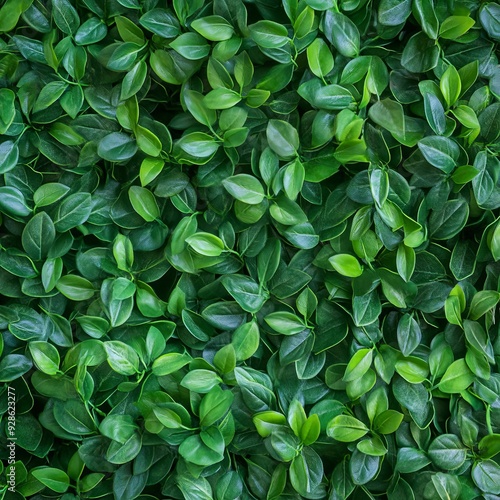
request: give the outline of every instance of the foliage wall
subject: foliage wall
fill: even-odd
[[[234,500],[239,499],[494,499],[500,496],[500,339],[497,320],[500,268],[500,74],[497,45],[500,40],[500,6],[494,2],[439,0],[4,0],[0,8],[0,396],[0,490],[5,498]],[[10,443],[15,436],[15,488],[11,484]]]

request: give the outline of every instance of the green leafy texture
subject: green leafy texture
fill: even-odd
[[[500,39],[500,10],[496,3],[379,0],[191,1],[5,0],[0,7],[0,382],[4,383],[5,437],[9,437],[9,394],[15,391],[18,458],[15,496],[154,498],[216,499],[341,498],[487,498],[500,495],[498,472],[498,286],[500,253],[499,184],[500,80],[495,50]]]

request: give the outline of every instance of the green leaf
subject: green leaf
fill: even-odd
[[[345,373],[343,379],[346,382],[350,382],[355,380],[361,377],[368,371],[371,366],[373,357],[373,351],[370,349],[360,349],[353,355],[347,365]]]
[[[211,41],[222,41],[231,38],[234,32],[234,28],[227,20],[220,16],[216,15],[195,19],[191,24],[191,27],[205,38]]]
[[[26,225],[22,233],[22,245],[28,256],[35,260],[40,260],[46,257],[55,239],[55,229],[53,221],[46,212],[40,212],[33,217]]]
[[[439,49],[433,40],[429,39],[425,33],[421,32],[412,36],[404,48],[402,55],[401,63],[406,70],[415,73],[423,73],[432,70],[438,64],[439,56]]]
[[[96,43],[104,39],[107,34],[107,27],[104,21],[97,17],[91,17],[80,25],[74,36],[75,42],[79,45],[87,45],[91,44]]]
[[[458,99],[461,94],[461,80],[458,72],[454,66],[450,65],[447,69],[442,76],[440,80],[440,88],[448,106],[453,105]]]
[[[138,186],[131,186],[128,191],[129,199],[135,211],[147,222],[151,222],[159,218],[160,212],[154,195],[146,188]]]
[[[235,330],[232,337],[232,342],[236,355],[237,360],[245,360],[251,357],[257,350],[259,346],[260,340],[259,328],[257,322],[250,322],[242,325]]]
[[[455,200],[449,200],[437,210],[433,211],[429,219],[429,228],[432,236],[437,240],[444,240],[449,239],[456,235],[465,225],[469,216],[469,208],[464,199],[457,199]]]
[[[422,336],[420,327],[416,320],[409,314],[404,314],[398,322],[397,333],[398,344],[401,351],[405,357],[410,356],[413,351],[419,346]]]
[[[58,257],[53,259],[47,259],[44,263],[42,267],[41,278],[42,284],[46,292],[49,292],[54,289],[62,275],[63,269],[63,263],[62,258]]]
[[[51,490],[57,493],[64,493],[69,488],[70,482],[68,475],[63,471],[59,469],[51,467],[40,467],[31,471],[32,475],[45,486]]]
[[[497,41],[500,39],[500,29],[498,19],[498,14],[499,12],[498,5],[494,3],[486,3],[481,9],[479,15],[479,19],[483,27],[491,38]]]
[[[140,125],[135,126],[135,133],[137,144],[140,150],[150,156],[155,157],[159,156],[162,151],[163,146],[159,138],[152,132],[146,128]]]
[[[71,3],[67,0],[53,0],[53,14],[56,25],[58,26],[60,30],[69,35],[74,34],[78,28],[80,24],[80,20],[78,14],[76,10]]]
[[[457,436],[453,434],[443,434],[434,439],[429,446],[428,455],[435,466],[445,470],[451,470],[456,469],[462,465],[466,459],[466,450],[465,448]]]
[[[360,46],[360,34],[358,29],[354,23],[345,15],[339,12],[335,12],[332,10],[327,10],[324,19],[324,32],[327,38],[334,46],[340,54],[346,57],[355,57],[359,54]]]
[[[301,332],[306,328],[304,324],[299,317],[292,313],[286,312],[274,312],[267,315],[264,319],[267,324],[275,331],[284,335],[293,335]]]
[[[189,60],[200,60],[206,58],[210,52],[210,46],[203,37],[195,33],[190,32],[188,33],[184,33],[176,38],[170,45],[175,51],[183,57]]]
[[[55,375],[59,372],[60,357],[56,347],[46,342],[38,341],[32,341],[28,343],[29,349],[35,365],[39,370],[48,375]]]
[[[404,417],[403,414],[394,410],[385,410],[379,414],[375,417],[373,427],[375,431],[384,434],[390,434],[396,431],[399,427]]]
[[[13,30],[17,24],[22,13],[29,7],[31,2],[18,2],[11,0],[7,0],[3,5],[0,11],[0,32],[7,32]]]
[[[431,463],[431,461],[428,457],[426,452],[415,448],[407,447],[402,447],[398,449],[396,469],[402,473],[413,473],[425,467]]]
[[[9,128],[13,122],[15,117],[15,105],[14,107],[15,95],[12,90],[6,88],[2,88],[0,91],[0,134],[4,134]]]
[[[15,218],[28,216],[31,212],[21,191],[13,187],[3,186],[0,189],[0,211],[9,215]]]
[[[500,295],[498,292],[487,290],[483,290],[478,292],[473,296],[469,311],[469,316],[471,320],[476,320],[483,316],[488,311],[492,309],[500,300]]]
[[[132,97],[138,93],[144,84],[147,74],[147,66],[145,62],[141,60],[137,62],[124,78],[122,82],[120,98],[122,100],[126,100]]]
[[[209,370],[201,369],[195,369],[186,374],[180,383],[184,387],[191,391],[198,393],[208,393],[213,387],[217,385],[222,381],[215,372]]]
[[[143,160],[141,164],[140,171],[140,179],[142,187],[143,187],[151,183],[162,171],[165,165],[164,161],[158,158],[150,158],[148,157]]]
[[[403,24],[410,15],[412,2],[410,0],[406,0],[401,2],[396,0],[382,0],[379,5],[378,10],[378,19],[381,24],[387,26],[397,26]]]
[[[483,437],[480,441],[478,445],[479,451],[480,456],[484,459],[488,459],[493,457],[497,455],[500,451],[500,434],[490,434]]]
[[[473,18],[466,16],[454,15],[446,18],[441,24],[439,31],[439,37],[446,39],[454,40],[466,33],[474,26],[475,22]]]
[[[122,16],[118,16],[114,18],[115,20],[116,26],[121,37],[124,42],[131,42],[140,45],[144,44],[144,35],[141,29],[134,23],[126,17]]]
[[[455,167],[460,151],[458,145],[452,140],[448,138],[439,136],[429,136],[419,141],[418,146],[425,159],[433,166],[449,174]]]
[[[356,444],[356,448],[365,455],[374,456],[383,456],[387,453],[387,449],[384,445],[382,441],[379,437],[373,436],[375,437],[364,439]]]
[[[257,313],[262,307],[268,298],[261,290],[258,284],[250,278],[242,275],[233,274],[224,277],[222,280],[223,285],[232,297],[236,300],[243,310],[252,313]]]
[[[202,132],[194,132],[184,136],[176,142],[176,146],[189,155],[195,157],[209,158],[216,152],[219,146],[211,136]]]
[[[315,76],[321,78],[325,76],[332,71],[334,64],[334,59],[326,43],[320,38],[316,38],[307,48],[307,56],[309,67]]]
[[[441,135],[445,133],[446,129],[446,120],[445,111],[442,104],[438,97],[433,94],[429,92],[424,92],[424,100],[425,114],[428,122],[431,127],[435,133]]]
[[[300,437],[302,441],[305,445],[311,445],[318,440],[321,431],[321,422],[319,416],[316,414],[311,414],[304,423],[300,431]]]
[[[295,490],[301,494],[309,494],[316,490],[323,478],[323,463],[319,455],[310,447],[307,447],[302,450],[302,453],[295,458],[293,460],[290,467],[290,481]]]
[[[123,375],[133,375],[139,371],[139,357],[133,348],[121,341],[106,341],[104,344],[108,362],[113,371]]]
[[[54,221],[55,229],[59,232],[63,232],[83,224],[87,221],[92,211],[92,204],[91,195],[87,193],[75,193],[65,198],[58,207]]]
[[[121,444],[125,444],[135,433],[138,428],[131,415],[107,415],[101,422],[99,426],[99,432],[103,435]]]
[[[173,38],[180,34],[180,26],[179,21],[172,12],[166,9],[158,8],[154,8],[149,10],[139,19],[139,23],[148,30],[153,33],[165,38]]]
[[[137,151],[137,145],[135,140],[130,136],[121,132],[113,132],[102,139],[99,143],[97,151],[98,155],[105,160],[115,162],[122,162],[130,159]]]
[[[225,246],[222,240],[218,237],[212,234],[208,233],[199,232],[185,239],[187,244],[191,247],[198,253],[202,255],[213,257],[218,257],[225,250]]]
[[[433,0],[414,0],[412,7],[414,16],[427,36],[432,39],[437,39],[438,35],[439,25],[434,6]]]
[[[6,383],[11,382],[21,377],[29,371],[32,367],[32,361],[27,357],[23,355],[19,354],[9,354],[4,356],[0,362],[0,382]]]
[[[464,359],[458,359],[449,366],[440,381],[439,388],[442,392],[450,394],[459,393],[467,388],[474,380],[474,376],[467,365]]]
[[[33,201],[37,207],[41,207],[49,205],[56,202],[63,197],[70,191],[69,187],[63,184],[57,183],[47,183],[40,186],[35,192],[33,196]]]
[[[227,390],[223,390],[218,386],[216,386],[208,392],[203,398],[200,404],[200,424],[205,427],[209,427],[222,418],[223,418],[231,406],[234,398],[233,393]]]
[[[477,487],[482,491],[494,495],[500,494],[500,466],[492,460],[483,460],[473,465],[472,470],[472,478]]]
[[[8,172],[13,169],[17,165],[19,157],[19,149],[16,143],[12,141],[5,141],[0,144],[0,173],[4,174],[4,173]]]
[[[246,174],[238,174],[224,179],[223,184],[224,188],[236,199],[249,204],[254,205],[261,203],[264,198],[264,191],[261,183],[256,178]]]
[[[255,43],[261,47],[269,49],[281,47],[287,43],[288,39],[288,33],[286,27],[273,21],[266,20],[262,20],[253,24],[248,27],[250,36]]]
[[[294,159],[285,169],[283,175],[283,187],[286,194],[289,199],[293,201],[295,200],[302,189],[304,183],[305,175],[305,170],[303,165],[298,159]]]
[[[427,378],[429,371],[428,364],[424,361],[419,358],[410,356],[404,359],[397,361],[395,365],[396,371],[407,381],[412,384],[418,384],[422,382]]]
[[[355,441],[364,436],[369,430],[364,423],[354,417],[346,415],[340,415],[335,417],[328,423],[327,432],[328,436],[338,441],[345,442],[350,442]]]
[[[300,146],[298,132],[292,125],[285,121],[272,119],[268,123],[266,131],[266,135],[270,148],[279,156],[285,159],[295,157]]]
[[[157,376],[161,376],[168,375],[177,371],[191,361],[191,357],[187,354],[175,353],[168,353],[161,356],[155,360],[152,367],[153,373]]]
[[[329,258],[329,262],[335,270],[342,275],[353,278],[360,276],[363,272],[363,269],[358,260],[353,256],[349,254],[338,254]]]
[[[81,276],[75,275],[67,275],[60,278],[56,284],[58,291],[71,300],[78,301],[82,301],[90,299],[95,294],[95,290],[91,282]]]
[[[208,109],[226,109],[231,108],[237,104],[241,99],[241,95],[234,91],[226,88],[221,87],[215,89],[211,91],[206,95],[204,99],[204,103]]]

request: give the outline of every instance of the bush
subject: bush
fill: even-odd
[[[417,0],[251,0],[6,0],[0,10],[0,296],[1,445],[3,498],[238,500],[243,499],[492,499],[500,496],[500,339],[496,318],[500,272],[500,73],[495,45],[500,41],[500,7],[494,2]]]

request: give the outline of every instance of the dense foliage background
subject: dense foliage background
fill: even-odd
[[[1,489],[4,499],[83,498],[222,500],[249,499],[494,499],[500,496],[500,339],[496,317],[500,270],[500,71],[496,54],[500,35],[500,6],[493,2],[430,0],[172,0],[5,0],[0,9],[0,339]],[[15,488],[10,473],[12,436],[15,440]]]

